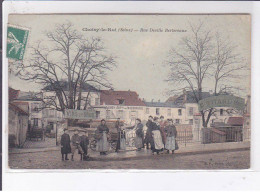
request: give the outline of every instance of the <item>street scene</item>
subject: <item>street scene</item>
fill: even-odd
[[[8,38],[9,80],[8,132],[5,136],[8,140],[8,163],[10,169],[174,169],[250,169],[251,111],[250,66],[250,15],[100,15],[14,15],[9,16]],[[42,28],[36,27],[42,22]],[[239,30],[234,29],[239,25]]]

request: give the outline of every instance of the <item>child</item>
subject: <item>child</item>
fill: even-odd
[[[81,160],[87,160],[88,156],[88,149],[89,141],[88,134],[87,130],[85,131],[84,131],[82,136],[80,136],[80,145],[83,151],[83,155],[82,153],[80,153],[81,155]]]

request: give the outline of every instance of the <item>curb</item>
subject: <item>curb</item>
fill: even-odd
[[[147,157],[155,157],[153,158],[161,157],[165,157],[180,156],[189,155],[206,154],[211,153],[228,152],[243,151],[250,150],[250,147],[246,147],[248,148],[242,148],[226,149],[214,150],[196,151],[190,151],[186,152],[174,153],[174,155],[170,154],[166,154],[154,155],[149,154],[137,156],[133,156],[121,158],[120,157],[118,158],[114,157],[112,158],[100,157],[89,157],[91,158],[87,161],[123,161],[128,160],[143,159]]]

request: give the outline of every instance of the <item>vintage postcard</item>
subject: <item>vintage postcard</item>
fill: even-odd
[[[8,104],[8,165],[10,169],[130,169],[172,170],[199,169],[250,169],[250,136],[251,132],[250,105],[251,90],[250,86],[251,62],[251,16],[247,14],[205,15],[136,14],[12,14],[8,18],[7,46],[9,99]]]

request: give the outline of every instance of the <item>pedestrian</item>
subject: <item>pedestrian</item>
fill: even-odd
[[[168,124],[165,129],[166,129],[166,142],[165,147],[167,150],[168,155],[171,150],[172,152],[173,155],[174,153],[175,148],[176,150],[176,144],[177,144],[176,140],[177,136],[177,132],[176,128],[173,123],[173,121],[174,120],[170,119],[168,120]]]
[[[88,150],[89,142],[88,133],[86,129],[84,132],[83,130],[83,135],[80,136],[80,145],[83,151],[83,153],[82,155],[79,151],[79,153],[81,156],[81,160],[87,160],[88,156]]]
[[[120,118],[117,118],[117,120],[115,124],[115,127],[117,131],[117,141],[116,148],[115,152],[118,152],[120,149],[121,135],[121,131],[122,123],[120,122]]]
[[[100,155],[105,155],[108,153],[106,153],[109,149],[109,145],[108,141],[107,136],[109,132],[109,128],[107,127],[106,122],[103,118],[101,121],[101,123],[97,128],[96,132],[97,146],[97,151],[101,152],[100,153]]]
[[[126,150],[126,134],[124,129],[121,129],[120,134],[120,149],[122,150]]]
[[[68,158],[68,154],[71,153],[70,138],[71,137],[67,134],[67,130],[65,127],[63,131],[64,131],[64,132],[61,137],[61,147],[62,161],[64,161],[64,154],[65,156],[65,160],[69,160]]]
[[[136,123],[135,125],[130,127],[125,127],[128,129],[134,129],[136,134],[135,141],[135,145],[137,149],[137,151],[140,151],[143,147],[143,135],[144,137],[143,130],[143,124],[142,124],[140,119],[138,118],[136,119]]]
[[[159,152],[162,151],[163,151],[164,147],[162,140],[162,138],[160,130],[160,125],[158,119],[158,117],[154,117],[154,121],[152,125],[152,133],[154,144],[154,146],[153,144],[151,148],[152,150],[152,154],[156,153],[155,152],[159,155]]]
[[[146,124],[147,129],[145,137],[144,142],[146,145],[146,149],[149,149],[149,145],[151,146],[152,143],[153,145],[152,129],[151,131],[153,121],[153,117],[151,115],[150,117],[149,115],[148,120]]]
[[[162,138],[162,140],[165,147],[166,140],[166,136],[165,129],[167,123],[164,119],[164,116],[160,116],[160,123],[159,121],[160,125],[160,130]]]
[[[80,138],[78,129],[76,129],[75,128],[74,133],[71,139],[71,151],[72,155],[71,156],[71,160],[74,161],[74,154],[77,149],[80,153],[80,154],[84,154],[84,153],[80,145]]]

